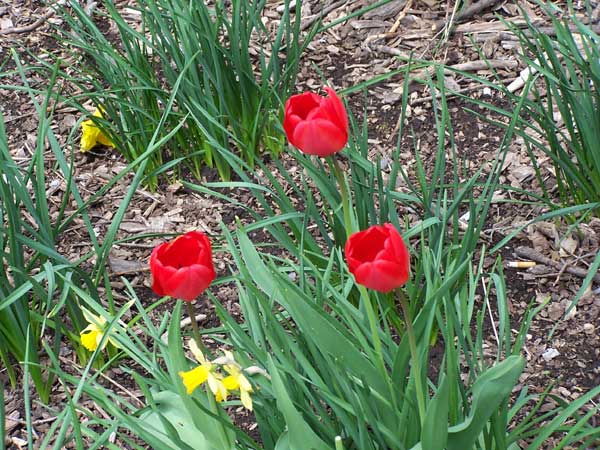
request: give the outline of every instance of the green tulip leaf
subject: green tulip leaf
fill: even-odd
[[[155,403],[155,407],[142,415],[139,420],[146,430],[156,430],[155,437],[163,443],[167,448],[178,449],[209,450],[217,450],[207,442],[205,435],[197,429],[192,418],[184,407],[182,409],[182,400],[179,395],[171,391],[163,391],[154,395],[153,402]],[[191,446],[182,447],[182,443],[187,443]]]
[[[281,435],[276,444],[276,450],[293,450],[297,449],[308,450],[332,450],[324,441],[320,439],[295,408],[276,367],[271,357],[269,357],[269,372],[272,378],[272,385],[278,408],[284,417],[287,425],[287,431]]]
[[[273,274],[262,261],[258,253],[246,233],[239,229],[237,234],[242,255],[247,267],[252,269],[249,272],[258,287],[270,297],[275,295],[277,286],[273,278]]]
[[[431,402],[429,403],[421,432],[421,444],[423,450],[444,450],[446,447],[448,435],[449,390],[446,376],[445,376]]]
[[[289,450],[291,449],[289,441],[289,434],[287,430],[286,429],[280,436],[276,443],[275,448],[274,450]]]
[[[475,382],[472,389],[472,402],[470,414],[465,421],[449,428],[447,450],[460,450],[471,449],[486,425],[490,417],[510,394],[524,368],[525,362],[521,356],[513,355],[483,373]]]
[[[180,324],[181,311],[184,301],[177,301],[170,322],[168,332],[168,343],[170,350],[165,353],[165,362],[172,377],[176,391],[172,394],[178,397],[178,408],[186,411],[190,421],[190,427],[197,430],[202,430],[205,440],[210,443],[210,447],[219,450],[224,450],[232,448],[235,438],[235,434],[228,426],[232,421],[222,408],[218,408],[216,412],[219,417],[215,417],[205,410],[210,409],[210,402],[205,392],[201,389],[197,390],[193,399],[186,391],[178,372],[189,369],[189,363],[184,353],[184,344],[182,340]]]
[[[264,264],[255,248],[245,233],[238,231],[238,237],[243,258],[247,266],[253,268],[250,272],[254,280],[261,290],[271,297],[275,297],[279,303],[289,311],[294,320],[305,334],[318,345],[323,352],[334,356],[338,365],[347,367],[348,371],[366,379],[370,387],[377,392],[384,398],[388,395],[387,387],[381,375],[373,365],[344,333],[346,330],[336,321],[316,305],[305,301],[297,292],[294,285],[285,285],[281,278]]]
[[[483,373],[474,383],[470,416],[462,423],[448,428],[447,424],[448,408],[448,389],[444,380],[429,406],[422,432],[422,440],[409,450],[468,450],[473,449],[492,413],[497,410],[500,404],[511,392],[523,370],[525,362],[523,357],[514,355]],[[519,446],[512,444],[508,450],[520,450]],[[447,433],[447,437],[435,436]],[[443,441],[447,441],[444,445]]]

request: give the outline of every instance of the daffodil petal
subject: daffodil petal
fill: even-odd
[[[109,147],[115,147],[115,145],[110,138],[107,137],[104,133],[100,132],[99,133],[97,137],[97,142],[102,145]]]
[[[240,398],[243,406],[247,409],[251,411],[253,410],[252,398],[251,397],[249,392],[247,391],[241,390],[240,393]]]
[[[226,399],[227,397],[227,391],[223,384],[214,374],[209,371],[208,372],[207,381],[210,389],[213,393],[215,395],[219,392],[220,392],[222,397]]]
[[[190,350],[196,359],[196,360],[202,364],[204,364],[207,362],[203,354],[198,347],[198,346],[195,341],[196,340],[190,339],[188,345]]]
[[[102,330],[92,323],[85,328],[85,329],[81,331],[80,336],[80,340],[82,345],[88,350],[94,352],[98,347],[98,345],[101,340],[103,335]]]
[[[92,120],[86,120],[81,123],[82,133],[80,144],[80,152],[86,152],[90,150],[94,147],[99,144],[111,147],[115,147],[114,143],[101,131]],[[102,109],[98,108],[94,111],[93,116],[99,118],[103,118]]]
[[[86,121],[81,124],[82,130],[82,134],[80,142],[80,152],[86,152],[92,149],[96,145],[100,131],[93,123],[92,121]]]
[[[208,380],[209,372],[206,367],[201,365],[189,371],[181,371],[178,373],[181,378],[183,383],[186,388],[186,391],[188,395],[192,394],[195,389],[202,384]]]
[[[109,341],[115,348],[120,349],[122,348],[120,344],[113,338],[109,335],[108,341],[109,339]]]
[[[86,308],[85,307],[81,307],[82,313],[84,317],[84,318],[88,323],[96,325],[97,327],[101,327],[106,323],[106,319],[102,316],[93,314],[93,313]]]
[[[227,389],[225,388],[223,384],[219,382],[219,387],[216,397],[222,398],[223,400],[227,400],[228,395],[229,393]]]
[[[237,381],[239,385],[241,391],[243,391],[252,392],[253,390],[252,386],[245,376],[241,374],[237,377]]]
[[[235,390],[240,388],[240,385],[238,381],[237,377],[233,376],[234,375],[229,375],[222,380],[222,383],[227,390],[230,391]]]

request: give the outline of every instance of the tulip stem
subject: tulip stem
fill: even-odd
[[[327,158],[330,168],[334,175],[339,186],[341,197],[346,235],[347,238],[352,234],[353,230],[350,211],[351,207],[350,198],[345,179],[343,172],[335,156]]]
[[[190,318],[192,332],[192,336],[197,345],[200,350],[204,355],[208,355],[207,350],[202,341],[202,339],[196,319],[196,317],[192,303],[186,301],[187,307],[187,311]]]
[[[412,362],[412,368],[414,372],[415,383],[419,413],[421,425],[423,425],[425,417],[425,399],[423,391],[423,386],[421,378],[421,364],[418,358],[418,353],[417,349],[415,331],[414,331],[410,309],[406,295],[401,289],[398,289],[399,298],[405,321],[406,328],[406,332],[408,336]]]

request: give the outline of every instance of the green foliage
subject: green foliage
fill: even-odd
[[[521,46],[520,58],[527,69],[520,74],[524,84],[523,89],[513,92],[505,85],[497,73],[495,80],[489,81],[472,74],[462,73],[465,77],[481,82],[512,103],[506,108],[457,93],[463,99],[506,118],[512,117],[514,105],[522,105],[522,112],[516,122],[514,132],[524,140],[539,183],[543,192],[542,200],[555,209],[600,202],[600,153],[598,149],[600,138],[600,37],[574,14],[565,14],[564,20],[557,18],[557,12],[546,5],[546,17],[552,24],[552,33],[547,32],[531,22],[527,14],[523,14],[527,24],[525,28],[506,22],[507,27],[519,38]],[[546,157],[552,162],[557,186],[555,193],[540,165]],[[491,120],[498,127],[506,127],[506,123],[501,120]],[[485,120],[491,119],[480,115]]]
[[[290,94],[300,53],[299,20],[290,21],[288,2],[270,50],[261,44],[257,60],[250,59],[249,46],[268,35],[260,19],[265,2],[195,2],[138,0],[142,30],[133,29],[108,1],[106,17],[118,28],[118,42],[114,46],[75,1],[65,18],[74,31],[63,41],[82,50],[87,57],[68,80],[96,89],[93,102],[104,107],[109,121],[98,121],[129,159],[129,166],[84,203],[72,181],[72,167],[50,131],[45,112],[51,97],[37,109],[41,117],[38,143],[30,163],[22,167],[11,157],[0,116],[0,260],[6,269],[0,272],[0,357],[15,383],[14,361],[25,362],[23,378],[27,429],[32,440],[30,376],[44,399],[55,375],[65,385],[66,405],[53,422],[40,448],[117,449],[110,440],[115,436],[128,447],[140,450],[139,438],[152,448],[226,450],[344,449],[349,450],[518,450],[526,440],[531,450],[541,449],[550,435],[559,436],[557,448],[592,446],[600,437],[600,430],[589,423],[598,408],[590,405],[600,387],[569,403],[555,396],[513,392],[525,363],[521,355],[531,319],[544,305],[527,311],[517,332],[509,315],[501,260],[485,271],[483,260],[503,245],[503,241],[488,252],[480,241],[511,137],[524,132],[523,110],[532,117],[534,101],[519,96],[506,116],[505,133],[489,173],[464,174],[456,151],[441,67],[434,70],[435,79],[420,80],[440,96],[433,102],[437,146],[433,161],[424,159],[415,145],[416,171],[411,175],[402,168],[400,142],[392,156],[389,173],[383,174],[380,160],[370,160],[366,118],[351,118],[352,133],[348,148],[339,157],[344,167],[292,151],[303,173],[300,183],[281,160],[267,165],[256,156],[261,146],[277,153],[282,145],[277,116],[282,98]],[[192,190],[215,196],[245,210],[255,221],[230,231],[223,225],[223,250],[231,254],[231,275],[216,282],[236,284],[243,321],[232,316],[215,295],[208,294],[223,325],[202,331],[212,342],[232,348],[242,367],[254,366],[259,372],[248,376],[254,388],[252,396],[260,440],[256,442],[231,419],[229,412],[241,405],[235,398],[218,405],[209,389],[199,388],[188,396],[179,374],[196,364],[186,356],[179,301],[157,321],[148,314],[168,299],[144,306],[127,280],[122,280],[138,311],[126,326],[116,326],[126,311],[115,304],[105,263],[131,199],[142,182],[155,186],[158,177],[184,161],[197,175],[204,164],[214,165],[225,178],[232,171],[241,181],[184,185]],[[409,307],[401,315],[395,294],[379,294],[357,287],[345,264],[342,248],[351,230],[391,221],[411,245],[411,278],[402,291]],[[587,150],[595,135],[582,135],[579,115],[598,105],[594,99],[586,101],[577,58],[566,32],[558,32],[558,43],[540,38],[540,55],[558,48],[562,53],[537,67],[554,102],[564,114],[572,114],[573,133],[560,138]],[[80,355],[86,366],[63,370],[56,356],[65,334],[77,350],[81,303],[110,320],[105,335],[119,343],[119,353]],[[55,243],[76,217],[82,217],[97,257],[90,278],[57,252]],[[132,169],[137,171],[101,243],[96,238],[85,209]],[[67,183],[58,220],[48,220],[43,151],[46,138]],[[127,357],[121,369],[137,383],[144,401],[107,386],[101,371]],[[229,196],[227,189],[249,190],[262,210],[255,210]],[[400,136],[412,132],[405,124],[409,79],[406,75],[400,121]],[[38,356],[43,349],[52,362],[52,376],[45,380]],[[565,77],[550,76],[556,62],[571,61]],[[99,300],[96,287],[104,281],[109,313]],[[102,418],[85,407],[90,398],[108,414]],[[250,233],[265,229],[269,242],[253,243]],[[52,345],[41,339],[47,329],[54,331]],[[409,341],[409,322],[415,330],[417,348]],[[549,397],[558,405],[550,411],[541,408]],[[407,211],[421,216],[421,221],[409,224]],[[66,76],[58,65],[51,67],[53,76]],[[573,212],[593,209],[590,205],[568,207]],[[74,213],[65,212],[71,199],[78,205]],[[63,325],[68,319],[76,326],[73,332]],[[527,138],[531,150],[542,144]],[[600,260],[591,267],[588,285]],[[487,336],[489,314],[493,338]],[[219,356],[213,345],[209,360]],[[23,87],[33,97],[39,92]],[[351,90],[367,88],[370,81]],[[566,181],[560,189],[573,189]]]
[[[563,206],[596,202],[600,200],[600,37],[573,15],[567,19],[561,20],[548,13],[556,37],[540,30],[529,21],[525,32],[513,27],[519,37],[524,51],[524,63],[534,71],[530,89],[532,100],[527,102],[524,111],[532,122],[532,126],[524,126],[520,134],[527,137],[527,144],[550,158],[554,166],[559,196]],[[535,167],[539,167],[535,151],[529,151]],[[541,140],[532,136],[531,129],[541,132]],[[538,171],[541,187],[546,185]]]
[[[48,117],[40,117],[37,142],[31,160],[24,164],[16,162],[9,151],[4,119],[0,113],[0,210],[0,323],[0,360],[6,368],[13,387],[16,383],[15,362],[24,364],[42,400],[47,401],[55,378],[46,373],[40,359],[40,339],[51,339],[54,351],[58,351],[62,337],[73,338],[70,328],[66,323],[81,324],[81,317],[76,298],[68,285],[72,283],[90,287],[90,279],[71,262],[58,252],[56,244],[62,227],[71,220],[65,216],[65,207],[70,196],[72,173],[68,170],[61,173],[67,181],[67,187],[60,201],[61,206],[57,220],[51,221],[48,213],[47,182],[45,175],[45,142],[48,137],[52,153],[63,158],[62,152],[51,132]],[[30,380],[25,376],[25,385]]]
[[[76,351],[81,362],[88,360],[88,352],[79,344],[79,332],[86,325],[80,310],[82,293],[88,291],[86,304],[97,306],[100,302],[96,287],[103,281],[110,286],[105,263],[130,200],[143,179],[144,167],[149,156],[171,138],[181,125],[176,126],[170,133],[163,133],[164,116],[160,121],[145,151],[125,169],[118,174],[102,189],[83,201],[74,181],[73,173],[74,167],[73,160],[68,160],[50,127],[52,116],[51,104],[56,101],[58,94],[52,92],[60,69],[54,65],[48,87],[43,91],[34,90],[28,83],[24,69],[13,54],[18,69],[12,74],[21,75],[23,86],[2,86],[8,89],[20,89],[30,96],[39,120],[36,144],[30,161],[15,161],[10,152],[3,118],[0,114],[0,222],[0,259],[3,269],[0,273],[0,360],[6,368],[13,387],[18,382],[14,364],[19,362],[25,366],[24,386],[29,386],[30,376],[42,400],[47,401],[55,378],[40,361],[41,343],[48,340],[52,341],[52,350],[57,353],[65,338]],[[102,242],[98,241],[86,208],[101,197],[119,180],[139,165],[140,169],[134,179]],[[75,220],[81,220],[94,251],[72,262],[59,252],[57,244]],[[58,206],[52,218],[49,213],[48,184],[46,174],[49,167],[46,158],[47,144],[56,163],[53,168],[65,182],[56,199]],[[97,257],[91,275],[80,269],[80,264],[92,256]],[[172,109],[173,98],[165,103],[165,116]],[[109,311],[116,312],[109,289]],[[41,95],[45,102],[38,104],[36,95]],[[73,203],[77,205],[75,210],[67,209]],[[156,138],[160,132],[163,139]]]
[[[105,2],[107,15],[98,14],[102,20],[107,20],[118,29],[117,41],[105,35],[78,2],[69,2],[70,10],[63,9],[62,15],[71,28],[70,33],[60,35],[66,49],[76,48],[85,55],[76,68],[76,73],[68,78],[90,94],[96,104],[102,105],[109,122],[99,122],[129,161],[133,161],[148,144],[164,111],[167,99],[176,91],[176,107],[166,119],[166,131],[184,121],[169,145],[152,155],[146,168],[147,182],[156,188],[156,173],[175,167],[183,160],[198,178],[203,166],[216,167],[221,177],[229,179],[230,167],[224,154],[233,146],[240,157],[252,167],[261,149],[277,154],[283,143],[279,123],[281,98],[286,98],[294,87],[299,59],[305,45],[300,40],[300,19],[291,20],[287,2],[278,28],[272,33],[263,26],[262,15],[266,0],[252,2],[237,0],[230,2],[219,1],[210,7],[204,2],[181,0],[139,0],[135,6],[140,15],[142,29],[130,25],[112,2]],[[313,35],[313,31],[305,39],[307,44]],[[256,50],[257,56],[251,56],[251,48]],[[168,160],[174,162],[163,167]]]
[[[495,94],[510,101],[510,106],[506,108],[459,93],[454,93],[464,100],[492,113],[491,115],[471,112],[522,139],[529,155],[542,194],[505,187],[548,207],[550,211],[532,219],[494,246],[494,250],[500,249],[521,230],[530,224],[540,221],[565,219],[573,224],[573,229],[600,211],[600,38],[596,32],[570,11],[560,11],[554,6],[543,4],[546,16],[552,25],[552,32],[548,33],[530,21],[525,13],[526,28],[506,22],[507,27],[519,38],[522,50],[520,54],[526,69],[521,75],[524,81],[523,89],[512,92],[491,66],[489,70],[496,75],[491,81],[470,73],[460,72],[460,75],[489,87]],[[572,310],[591,285],[593,276],[600,266],[600,253],[592,262],[589,272],[566,312],[564,318]],[[550,177],[543,169],[544,158],[552,163],[554,176]],[[480,51],[481,60],[486,60],[485,55]],[[503,120],[491,119],[495,114]],[[548,180],[556,181],[555,188]],[[515,116],[515,108],[521,111]]]
[[[440,270],[453,269],[460,262],[466,261],[479,245],[479,235],[484,229],[493,193],[497,188],[504,157],[520,111],[517,107],[511,115],[511,125],[503,138],[489,173],[484,174],[482,169],[471,175],[463,173],[454,140],[449,138],[453,133],[443,82],[425,81],[430,88],[441,92],[440,103],[435,105],[435,134],[439,136],[432,166],[416,149],[416,178],[408,175],[402,165],[400,141],[390,160],[389,173],[383,176],[380,159],[370,160],[366,112],[361,121],[351,116],[351,136],[347,149],[335,157],[340,159],[346,166],[343,177],[353,205],[351,222],[360,230],[372,224],[390,222],[400,230],[404,229],[403,214],[410,211],[421,215],[422,223],[405,233],[406,239],[423,234],[428,246],[445,248],[437,261]],[[303,251],[316,266],[325,269],[328,263],[327,256],[337,248],[343,247],[347,238],[341,194],[332,164],[289,149],[303,170],[302,183],[297,183],[281,161],[273,161],[276,171],[259,162],[263,183],[247,174],[247,166],[238,159],[230,157],[230,163],[242,182],[196,184],[183,182],[187,188],[231,202],[256,220],[248,231],[263,228],[271,234],[273,241],[293,255],[297,254],[299,244],[303,246]],[[263,211],[259,212],[227,195],[226,189],[249,189]],[[406,93],[402,101],[400,135],[410,132],[404,122],[407,100]],[[414,274],[416,284],[423,283],[423,274],[416,270]],[[461,228],[463,215],[470,216],[465,229]],[[402,181],[407,189],[396,189]],[[405,69],[407,74],[411,67],[410,62]],[[408,80],[404,92],[408,92]],[[449,278],[448,283],[457,281]]]

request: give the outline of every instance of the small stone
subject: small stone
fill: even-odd
[[[595,328],[593,324],[589,323],[585,323],[583,326],[584,332],[587,334],[591,334],[594,332]]]
[[[571,397],[571,392],[567,389],[561,386],[557,388],[559,392],[563,397],[567,398]]]
[[[551,360],[560,355],[559,351],[553,348],[549,348],[542,354],[542,358],[547,362],[551,361]]]

